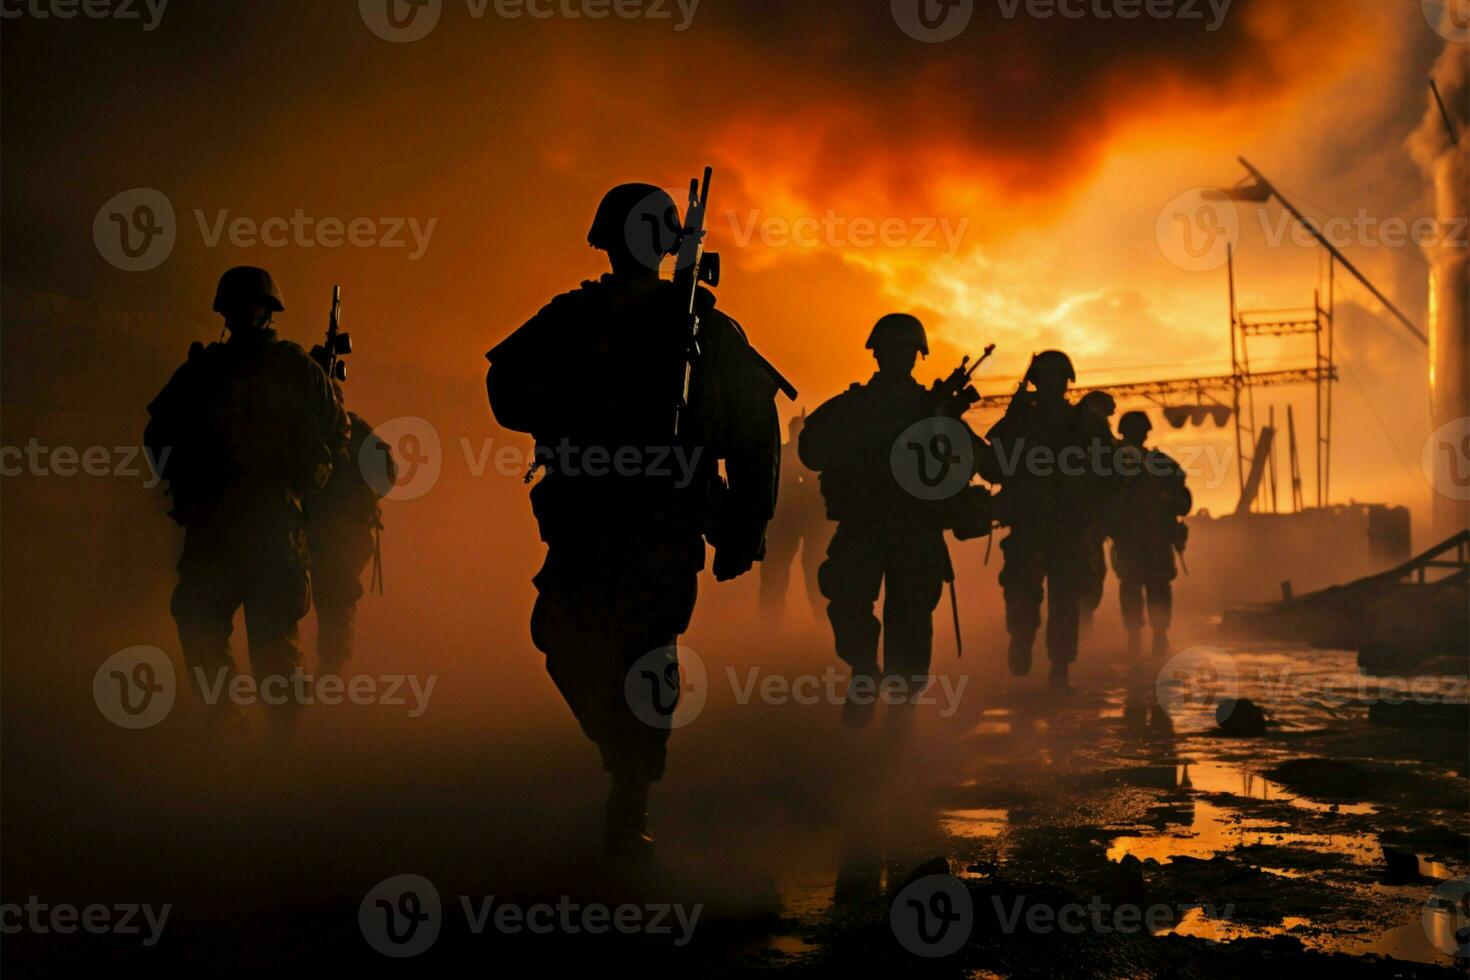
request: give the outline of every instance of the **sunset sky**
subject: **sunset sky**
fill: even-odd
[[[483,352],[551,297],[604,270],[584,233],[602,190],[627,179],[679,188],[706,163],[716,169],[710,244],[725,257],[721,303],[798,386],[808,408],[872,371],[861,342],[879,314],[905,308],[921,315],[935,341],[925,380],[992,340],[998,346],[986,390],[1003,390],[1036,349],[1062,346],[1075,356],[1083,384],[1226,372],[1229,364],[1225,271],[1181,265],[1165,208],[1183,193],[1240,180],[1239,154],[1253,161],[1311,215],[1413,220],[1431,215],[1430,188],[1404,143],[1425,116],[1429,68],[1446,44],[1420,0],[1236,0],[1217,15],[1199,2],[1200,19],[1038,18],[999,0],[979,0],[959,37],[931,44],[909,37],[890,3],[704,0],[692,9],[662,2],[668,18],[504,17],[461,0],[445,0],[433,30],[413,43],[389,43],[368,27],[372,3],[265,0],[238,7],[173,0],[151,31],[137,21],[22,18],[4,21],[4,275],[7,286],[61,293],[216,331],[208,306],[214,277],[234,263],[273,269],[286,291],[285,335],[309,343],[322,325],[332,282],[343,283],[347,314],[365,358],[413,364],[435,376],[479,377]],[[1428,495],[1418,458],[1428,427],[1425,352],[1356,285],[1339,281],[1336,496],[1423,506]],[[1239,298],[1243,307],[1309,306],[1319,275],[1319,250],[1271,242],[1283,218],[1278,206],[1239,208]],[[139,186],[159,190],[176,211],[177,245],[160,267],[138,273],[113,268],[94,245],[93,220],[113,195]],[[222,220],[290,218],[298,211],[311,220],[402,219],[404,248],[210,243]],[[1423,328],[1428,266],[1415,245],[1377,246],[1360,236],[1344,243],[1350,256]],[[1228,429],[1164,431],[1165,443],[1228,447]],[[1257,367],[1302,363],[1305,350],[1261,345]],[[1215,510],[1233,505],[1234,476],[1199,494]]]

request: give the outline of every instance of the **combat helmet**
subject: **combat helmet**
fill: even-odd
[[[587,237],[590,246],[605,251],[633,251],[638,255],[646,246],[658,258],[676,251],[681,227],[678,209],[672,196],[661,188],[647,183],[625,183],[614,187],[606,193],[599,204]],[[645,239],[640,233],[635,239],[632,233],[646,231],[649,237]]]
[[[1153,426],[1149,417],[1146,412],[1134,410],[1124,413],[1118,424],[1118,431],[1127,438],[1131,432],[1136,431],[1139,437],[1139,441],[1151,431]]]
[[[929,352],[926,333],[922,323],[915,317],[909,314],[896,313],[883,316],[873,327],[865,346],[869,350],[875,350],[881,345],[901,345],[914,348],[920,353],[927,356]]]
[[[219,280],[212,309],[218,314],[258,303],[273,312],[284,312],[284,306],[280,291],[270,273],[264,269],[250,266],[239,266],[227,270]]]
[[[1035,375],[1044,373],[1064,374],[1069,382],[1075,382],[1076,378],[1075,370],[1069,356],[1060,350],[1046,350],[1034,355],[1026,377],[1031,380]]]

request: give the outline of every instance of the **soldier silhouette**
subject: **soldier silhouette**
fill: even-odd
[[[720,582],[745,574],[763,556],[765,528],[775,509],[781,441],[773,395],[785,383],[753,349],[737,322],[715,308],[714,294],[700,286],[693,294],[659,277],[659,263],[687,238],[672,197],[650,184],[627,184],[612,188],[599,205],[588,235],[589,244],[607,253],[612,272],[558,297],[488,353],[487,388],[493,413],[503,427],[533,434],[544,475],[531,492],[531,503],[548,555],[534,582],[539,595],[531,619],[531,634],[553,680],[588,737],[598,745],[612,784],[607,807],[607,844],[610,854],[645,858],[652,847],[646,816],[649,787],[663,776],[670,725],[652,723],[629,696],[629,674],[637,668],[669,682],[657,711],[667,716],[680,693],[676,639],[690,624],[707,537],[715,549],[713,571]],[[688,348],[689,296],[696,295],[700,346],[676,436],[674,420]],[[577,369],[590,361],[598,371]]]
[[[1157,657],[1169,653],[1168,633],[1172,619],[1172,582],[1177,574],[1175,551],[1183,551],[1187,538],[1187,527],[1179,520],[1188,514],[1193,502],[1182,468],[1164,452],[1144,445],[1153,426],[1146,412],[1132,411],[1125,413],[1118,424],[1124,441],[1118,451],[1120,480],[1116,505],[1111,520],[1114,569],[1118,577],[1121,612],[1128,634],[1130,655],[1141,654],[1145,607],[1153,634],[1152,651]]]
[[[1067,354],[1051,349],[1035,356],[1006,412],[986,436],[995,453],[983,455],[982,476],[1003,485],[998,506],[1011,530],[1002,544],[1005,561],[999,578],[1005,595],[1007,628],[1011,638],[1008,661],[1012,673],[1022,677],[1030,672],[1035,637],[1041,622],[1041,602],[1047,598],[1047,645],[1050,662],[1050,686],[1061,692],[1070,691],[1069,670],[1077,655],[1081,597],[1089,581],[1089,540],[1106,491],[1102,466],[1112,437],[1096,414],[1070,402],[1064,397],[1076,374]]]
[[[1088,578],[1083,586],[1080,598],[1080,624],[1083,632],[1090,629],[1096,610],[1100,607],[1105,587],[1107,572],[1106,543],[1108,522],[1106,515],[1100,514],[1089,529],[1087,545],[1088,549]],[[1113,397],[1105,391],[1095,390],[1089,392],[1080,399],[1079,406],[1098,415],[1111,438],[1112,429],[1111,420],[1116,411],[1116,403]]]
[[[328,482],[306,501],[308,547],[310,552],[312,597],[318,628],[317,654],[321,673],[338,673],[354,653],[357,603],[364,593],[363,574],[371,560],[380,564],[381,498],[397,480],[397,466],[387,445],[375,435],[371,426],[357,413],[348,410],[349,438],[343,454],[335,461]],[[333,383],[339,399],[343,400],[341,384]],[[375,565],[375,580],[380,583],[380,568]]]
[[[269,717],[276,722],[289,722],[295,709],[285,687],[301,662],[298,623],[309,607],[308,560],[302,498],[320,489],[348,442],[348,421],[326,375],[301,347],[278,337],[271,320],[285,305],[270,273],[254,267],[236,267],[220,278],[213,306],[230,334],[225,342],[192,345],[187,360],[150,405],[144,441],[154,459],[161,460],[173,505],[171,516],[187,530],[171,605],[186,662],[203,690],[227,691],[235,669],[228,649],[234,614],[243,604],[251,665],[264,702],[279,704]],[[211,718],[224,725],[239,720],[238,708],[223,695],[211,707]]]
[[[768,529],[767,552],[760,569],[760,606],[770,621],[778,621],[783,614],[790,584],[792,564],[799,558],[807,597],[816,618],[823,619],[826,603],[820,592],[818,574],[835,526],[827,519],[816,475],[801,462],[796,448],[806,419],[804,412],[790,420],[787,440],[782,451],[782,484],[774,517]]]
[[[879,367],[868,383],[857,383],[816,409],[807,419],[798,443],[801,461],[818,473],[829,519],[838,522],[819,573],[821,593],[826,597],[837,655],[852,669],[843,721],[856,728],[868,724],[874,711],[879,675],[900,693],[917,694],[927,682],[932,652],[932,614],[952,573],[944,534],[953,512],[944,502],[921,498],[900,483],[891,462],[895,443],[909,426],[940,414],[945,406],[936,406],[932,393],[912,377],[917,358],[929,352],[923,323],[909,314],[889,314],[878,321],[867,340]],[[885,598],[881,624],[872,610],[881,590]],[[953,412],[950,419],[956,431],[974,439]],[[883,640],[883,664],[879,665],[879,638]],[[973,455],[963,481],[973,475]]]

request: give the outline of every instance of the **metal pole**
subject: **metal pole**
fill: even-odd
[[[1335,258],[1391,313],[1424,345],[1428,347],[1428,337],[1356,268],[1349,259],[1328,240],[1311,220],[1303,214],[1258,170],[1242,157],[1238,157],[1239,161],[1262,186],[1281,203],[1284,208]]]

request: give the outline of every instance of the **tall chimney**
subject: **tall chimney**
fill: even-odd
[[[1415,157],[1431,180],[1440,236],[1424,245],[1429,266],[1431,424],[1436,442],[1426,449],[1426,461],[1432,466],[1433,500],[1432,522],[1436,541],[1470,526],[1470,403],[1470,251],[1466,244],[1466,222],[1470,212],[1470,57],[1470,47],[1451,40],[1435,63],[1433,76],[1440,98],[1430,95],[1426,115],[1409,141]]]

